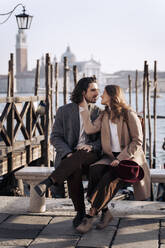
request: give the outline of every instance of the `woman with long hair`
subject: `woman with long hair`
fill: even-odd
[[[143,137],[141,123],[136,113],[126,102],[122,88],[116,85],[107,85],[101,98],[102,98],[101,104],[105,105],[105,109],[101,115],[92,123],[90,119],[89,112],[84,99],[84,110],[81,114],[84,121],[85,132],[89,134],[96,133],[101,130],[101,139],[103,155],[101,160],[90,166],[89,180],[87,196],[88,201],[91,203],[91,207],[83,222],[77,227],[77,231],[84,233],[88,231],[92,228],[93,221],[93,217],[97,215],[102,209],[102,213],[100,221],[95,228],[102,229],[107,226],[113,217],[110,212],[107,205],[110,200],[112,199],[119,189],[124,187],[129,183],[133,184],[134,192],[134,196],[136,200],[147,200],[150,196],[150,175],[144,152],[142,147]]]

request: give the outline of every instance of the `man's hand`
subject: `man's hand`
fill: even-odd
[[[117,160],[112,161],[110,164],[110,166],[114,167],[118,166],[118,165],[120,161],[116,159]]]
[[[79,150],[86,150],[88,152],[92,151],[92,146],[90,145],[83,145],[81,146],[80,146],[76,149]]]

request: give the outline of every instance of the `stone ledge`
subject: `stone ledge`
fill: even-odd
[[[116,216],[120,217],[140,215],[145,215],[150,217],[153,215],[161,216],[165,216],[165,206],[164,202],[148,201],[130,201],[122,200],[124,201],[117,200],[116,201],[112,201],[109,203],[109,207],[113,215]],[[15,214],[21,214],[32,215],[33,213],[29,212],[28,207],[29,209],[29,197],[22,197],[4,196],[0,196],[0,213]],[[57,199],[53,198],[46,198],[46,206],[47,208],[46,212],[42,213],[34,213],[40,215],[61,216],[71,216],[75,215],[75,214],[71,200],[67,198],[63,198]],[[85,202],[88,210],[90,206],[88,202]]]

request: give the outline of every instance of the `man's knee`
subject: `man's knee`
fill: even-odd
[[[96,165],[90,166],[89,171],[90,176],[95,177],[100,177],[104,174],[105,170],[105,169],[104,165],[98,165],[100,164]]]

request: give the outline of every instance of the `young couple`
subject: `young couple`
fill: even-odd
[[[71,98],[72,103],[60,107],[57,112],[50,139],[52,144],[56,150],[55,171],[45,180],[36,185],[35,190],[41,197],[52,184],[61,185],[66,179],[68,183],[69,196],[72,200],[75,210],[77,213],[73,221],[73,225],[79,233],[86,233],[92,228],[93,218],[101,211],[101,216],[100,221],[95,228],[101,229],[105,228],[113,218],[108,208],[108,202],[112,199],[119,189],[129,182],[133,184],[135,200],[144,200],[150,198],[150,175],[148,167],[142,147],[142,142],[143,138],[141,124],[137,115],[125,101],[122,89],[118,86],[114,85],[107,85],[104,90],[101,103],[105,106],[105,110],[101,111],[94,104],[99,96],[97,83],[95,77],[85,77],[80,79],[72,93]],[[87,198],[91,205],[90,211],[86,215],[84,200],[84,191],[82,181],[82,174],[86,174],[89,180],[87,194]]]

